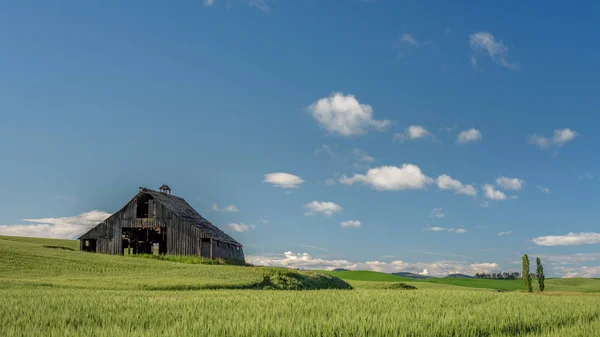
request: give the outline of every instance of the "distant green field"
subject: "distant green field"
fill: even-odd
[[[414,279],[406,278],[393,275],[385,273],[370,271],[359,270],[357,271],[329,271],[317,270],[317,272],[334,276],[341,278],[345,280],[365,281],[388,282],[410,282],[415,281]]]
[[[486,279],[464,278],[436,278],[423,280],[404,278],[384,273],[369,271],[343,271],[339,272],[329,271],[315,271],[317,272],[338,277],[345,280],[352,281],[393,282],[404,282],[423,287],[426,284],[432,284],[462,287],[487,289],[515,291],[524,289],[523,280],[498,280]],[[566,279],[546,279],[546,292],[569,292],[600,293],[600,279],[570,278]],[[537,284],[534,279],[534,291]]]
[[[326,276],[316,277],[309,273],[299,273],[310,280],[291,277],[296,271],[271,268],[194,264],[120,256],[111,256],[73,251],[78,245],[73,241],[0,237],[0,336],[101,336],[124,337],[159,336],[173,337],[194,336],[239,337],[246,336],[306,336],[313,337],[366,336],[506,337],[511,336],[544,337],[578,337],[597,336],[600,329],[600,296],[589,295],[547,296],[517,292],[499,293],[489,289],[419,281],[373,272],[344,272],[355,290],[263,290],[259,287],[248,287],[264,280],[265,275],[274,278],[280,289],[292,289],[295,282],[314,282],[334,279]],[[598,280],[577,280],[568,282],[561,280],[553,286],[592,290]],[[402,290],[395,286],[400,282],[418,286],[418,290]]]

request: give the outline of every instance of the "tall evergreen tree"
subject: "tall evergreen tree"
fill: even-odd
[[[545,278],[544,272],[543,270],[543,266],[539,257],[537,257],[536,260],[537,268],[536,270],[539,288],[541,292],[543,292],[545,288],[545,282],[544,284]]]
[[[529,259],[527,254],[525,254],[522,259],[522,276],[526,290],[529,292],[532,292],[532,288],[530,270],[530,264]]]

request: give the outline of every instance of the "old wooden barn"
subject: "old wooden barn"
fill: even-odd
[[[193,255],[208,258],[218,258],[244,260],[243,246],[238,242],[205,219],[182,198],[171,194],[171,190],[168,186],[164,185],[157,191],[141,187],[139,193],[120,210],[84,234],[80,238],[80,250],[108,254],[153,254]]]

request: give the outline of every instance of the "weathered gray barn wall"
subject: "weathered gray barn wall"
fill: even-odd
[[[173,255],[192,255],[210,258],[211,254],[210,244],[212,241],[212,258],[220,258],[244,260],[243,247],[212,239],[197,226],[184,220],[167,208],[156,199],[150,203],[152,209],[149,210],[150,215],[155,217],[143,218],[137,218],[137,205],[138,198],[143,197],[144,193],[140,193],[121,209],[103,222],[80,237],[82,251],[84,241],[89,239],[96,240],[96,252],[107,254],[123,254],[124,248],[122,242],[122,228],[149,228],[162,227],[167,228],[167,248],[166,253]]]

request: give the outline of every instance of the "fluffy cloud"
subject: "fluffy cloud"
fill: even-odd
[[[332,186],[330,185],[335,185],[337,183],[335,179],[331,178],[327,178],[325,181],[325,185]]]
[[[336,133],[345,136],[363,135],[369,129],[374,129],[378,131],[384,131],[392,123],[388,120],[377,120],[373,119],[373,109],[370,105],[362,104],[352,95],[345,95],[339,92],[333,94],[329,97],[319,99],[308,107],[308,110],[321,127],[332,133]]]
[[[512,233],[512,231],[505,231],[507,232],[502,232],[498,233],[498,236],[511,235]]]
[[[402,133],[398,133],[394,135],[393,140],[395,142],[403,142],[407,140],[413,140],[429,138],[430,139],[436,140],[435,136],[430,132],[421,126],[416,125],[412,125],[407,128]]]
[[[562,145],[574,139],[578,136],[578,133],[568,128],[560,130],[554,130],[554,133],[553,140],[555,144]]]
[[[306,207],[309,211],[304,214],[308,216],[318,214],[316,213],[323,214],[329,216],[334,215],[332,214],[340,212],[344,209],[340,206],[332,202],[326,202],[312,201],[304,206],[305,209]]]
[[[297,176],[291,174],[285,173],[270,173],[265,176],[264,182],[272,184],[274,186],[282,188],[295,188],[304,183],[303,179]]]
[[[470,46],[475,53],[471,58],[471,62],[474,68],[478,69],[478,60],[477,58],[480,53],[487,53],[490,58],[495,62],[509,69],[518,69],[520,65],[507,62],[508,48],[502,41],[497,41],[491,33],[484,31],[480,31],[469,35],[469,42]]]
[[[325,144],[322,145],[314,151],[315,155],[319,155],[320,153],[324,153],[328,154],[331,158],[334,158],[335,157],[335,153],[334,153],[329,145]]]
[[[480,131],[474,128],[470,128],[472,129],[465,130],[460,132],[457,138],[456,142],[459,144],[464,144],[476,142],[481,140],[482,139],[482,135]]]
[[[440,227],[429,227],[431,228],[427,228],[424,230],[429,231],[446,231],[446,228]]]
[[[496,180],[497,185],[507,190],[514,190],[518,191],[519,190],[525,185],[525,181],[515,178],[501,177],[497,179]]]
[[[544,262],[554,274],[564,277],[584,277],[589,278],[596,277],[600,277],[600,266],[588,265],[591,263],[596,264],[596,261],[600,261],[600,253],[579,253],[575,254],[551,255],[542,254],[538,255]]]
[[[402,167],[390,166],[383,166],[369,169],[366,174],[356,174],[352,177],[348,177],[344,176],[339,179],[340,183],[347,185],[351,185],[358,182],[369,185],[377,190],[386,191],[395,191],[409,189],[422,189],[428,184],[434,181],[425,175],[418,166],[411,164],[403,164]]]
[[[485,184],[482,188],[485,194],[486,198],[493,200],[506,200],[507,196],[502,192],[498,190],[496,190],[493,186],[489,184]]]
[[[432,217],[443,218],[445,215],[442,208],[435,208],[431,213],[430,217]]]
[[[331,270],[337,268],[342,268],[352,270],[370,270],[389,273],[393,272],[408,271],[408,272],[421,273],[426,270],[433,276],[445,276],[452,273],[462,273],[471,275],[484,272],[488,273],[499,269],[499,265],[495,263],[476,263],[470,264],[457,261],[445,261],[408,263],[400,260],[389,262],[374,261],[356,262],[345,260],[329,260],[321,258],[316,258],[307,253],[294,253],[289,251],[281,255],[246,256],[246,260],[250,263],[257,265],[273,266],[314,270]]]
[[[541,148],[548,148],[552,146],[561,146],[575,139],[579,134],[575,131],[568,128],[563,129],[556,129],[553,131],[553,135],[552,139],[549,138],[542,135],[536,134],[529,135],[528,138],[529,143],[539,146]]]
[[[476,196],[477,192],[475,188],[471,185],[465,185],[459,181],[447,175],[443,174],[438,177],[436,181],[439,189],[444,190],[454,190],[456,194],[461,194],[465,195]]]
[[[361,226],[361,222],[356,220],[347,220],[349,221],[344,221],[340,222],[340,227],[343,228],[355,228]]]
[[[407,43],[413,45],[417,45],[418,43],[416,39],[410,34],[409,33],[405,33],[401,35],[401,41],[405,43]]]
[[[540,190],[545,193],[550,193],[550,192],[549,188],[538,185],[536,187]]]
[[[544,246],[571,246],[587,244],[596,244],[600,243],[600,233],[587,232],[577,233],[570,232],[566,235],[560,236],[542,236],[532,239],[532,242],[537,245]]]
[[[83,234],[93,227],[102,222],[112,214],[102,211],[94,210],[92,211],[83,213],[79,215],[69,217],[30,219],[24,219],[22,220],[34,224],[0,225],[0,235],[52,238],[73,239]]]
[[[376,160],[371,156],[369,155],[364,151],[357,148],[356,148],[354,149],[353,150],[353,154],[356,162],[359,163],[365,162],[370,163],[374,162]]]
[[[468,230],[463,228],[459,228],[457,229],[453,228],[435,227],[430,227],[423,230],[428,231],[443,232],[441,231],[454,232],[459,234],[463,234],[467,232]]]
[[[255,225],[249,224],[251,225],[247,225],[242,223],[238,224],[234,223],[231,223],[227,225],[230,229],[236,232],[245,232],[249,230],[250,229],[254,229],[255,227]]]
[[[239,212],[239,211],[235,205],[229,205],[221,208],[216,204],[212,204],[212,211],[217,212]]]

